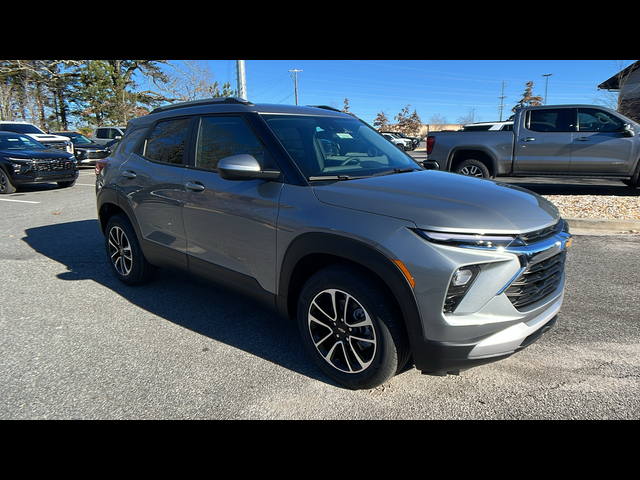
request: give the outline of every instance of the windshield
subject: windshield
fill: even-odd
[[[86,137],[81,134],[77,133],[69,132],[57,132],[56,135],[59,135],[67,137],[75,144],[91,144],[92,142]]]
[[[12,132],[30,134],[43,134],[45,133],[33,125],[29,124],[13,123],[8,123],[0,125],[0,130],[8,131]]]
[[[0,135],[0,149],[5,150],[33,150],[46,149],[46,147],[38,142],[26,136],[18,135]]]
[[[356,178],[389,172],[421,169],[415,161],[401,151],[393,144],[356,118],[346,118],[281,115],[263,115],[266,121],[287,150],[307,179],[312,180]]]

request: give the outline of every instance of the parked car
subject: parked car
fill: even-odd
[[[110,146],[116,143],[124,136],[127,127],[121,126],[110,126],[108,127],[98,127],[93,130],[92,138],[92,142],[103,145]]]
[[[14,193],[17,187],[21,185],[38,183],[53,182],[64,188],[74,186],[78,176],[78,169],[76,159],[72,154],[58,150],[50,149],[26,135],[7,132],[0,132],[0,194]]]
[[[63,136],[69,138],[74,147],[74,154],[77,160],[79,166],[88,165],[95,165],[96,160],[108,157],[111,151],[108,147],[93,142],[82,134],[75,132],[55,132],[56,135]]]
[[[401,138],[389,133],[383,133],[382,136],[392,143],[398,148],[403,151],[411,150],[411,141],[403,138]]]
[[[422,168],[369,126],[350,115],[323,108],[256,104],[229,97],[161,107],[146,116],[132,119],[117,149],[102,164],[96,179],[97,214],[104,237],[105,259],[120,282],[132,286],[151,281],[158,267],[188,272],[246,296],[297,322],[303,343],[316,364],[332,380],[350,388],[372,388],[392,378],[411,358],[414,366],[425,373],[443,375],[504,358],[530,345],[555,323],[564,297],[564,267],[571,236],[556,207],[544,198],[515,186]]]
[[[410,140],[412,144],[411,149],[412,150],[420,146],[421,141],[419,137],[410,137],[406,135],[401,132],[395,132],[388,131],[379,133],[388,133],[394,135],[399,138],[402,138]]]
[[[10,132],[24,134],[49,148],[65,151],[69,153],[73,153],[73,145],[68,138],[56,135],[46,133],[34,125],[26,122],[0,121],[0,131]]]
[[[587,105],[550,105],[521,108],[516,111],[512,131],[453,133],[438,132],[428,135],[426,147],[428,162],[439,169],[484,178],[493,178],[503,176],[545,176],[554,175],[608,177],[621,178],[628,186],[640,187],[640,124],[614,111],[601,106]]]

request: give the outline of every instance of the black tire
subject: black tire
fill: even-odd
[[[115,276],[123,283],[129,286],[134,286],[141,285],[150,281],[154,276],[157,270],[157,267],[148,263],[141,250],[134,228],[126,215],[119,214],[112,217],[108,222],[105,234],[105,247],[111,268]]]
[[[9,176],[6,172],[3,167],[0,166],[0,194],[8,194],[15,193],[16,189],[10,180]]]
[[[478,160],[472,159],[467,159],[460,163],[456,168],[455,172],[462,175],[471,176],[479,178],[490,178],[490,174],[488,169],[485,164]]]
[[[298,304],[298,323],[303,342],[307,350],[320,369],[335,381],[351,389],[368,389],[377,387],[390,379],[404,367],[410,356],[410,349],[402,319],[396,304],[385,290],[366,273],[356,268],[339,264],[330,266],[314,274],[304,286]]]

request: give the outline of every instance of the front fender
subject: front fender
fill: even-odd
[[[385,284],[397,301],[409,332],[421,332],[421,324],[416,300],[412,289],[401,270],[392,259],[371,246],[350,238],[324,233],[306,233],[293,240],[286,251],[279,274],[278,303],[278,312],[286,318],[295,318],[298,298],[306,280],[317,271],[333,263],[346,262],[357,265],[368,270],[377,276],[381,282]]]

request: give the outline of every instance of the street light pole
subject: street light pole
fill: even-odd
[[[245,61],[243,60],[236,60],[236,64],[238,77],[237,79],[238,97],[246,100],[247,98],[246,84]]]
[[[545,77],[545,91],[544,104],[547,105],[547,96],[548,78],[550,76],[552,76],[552,74],[544,74],[541,76]]]

